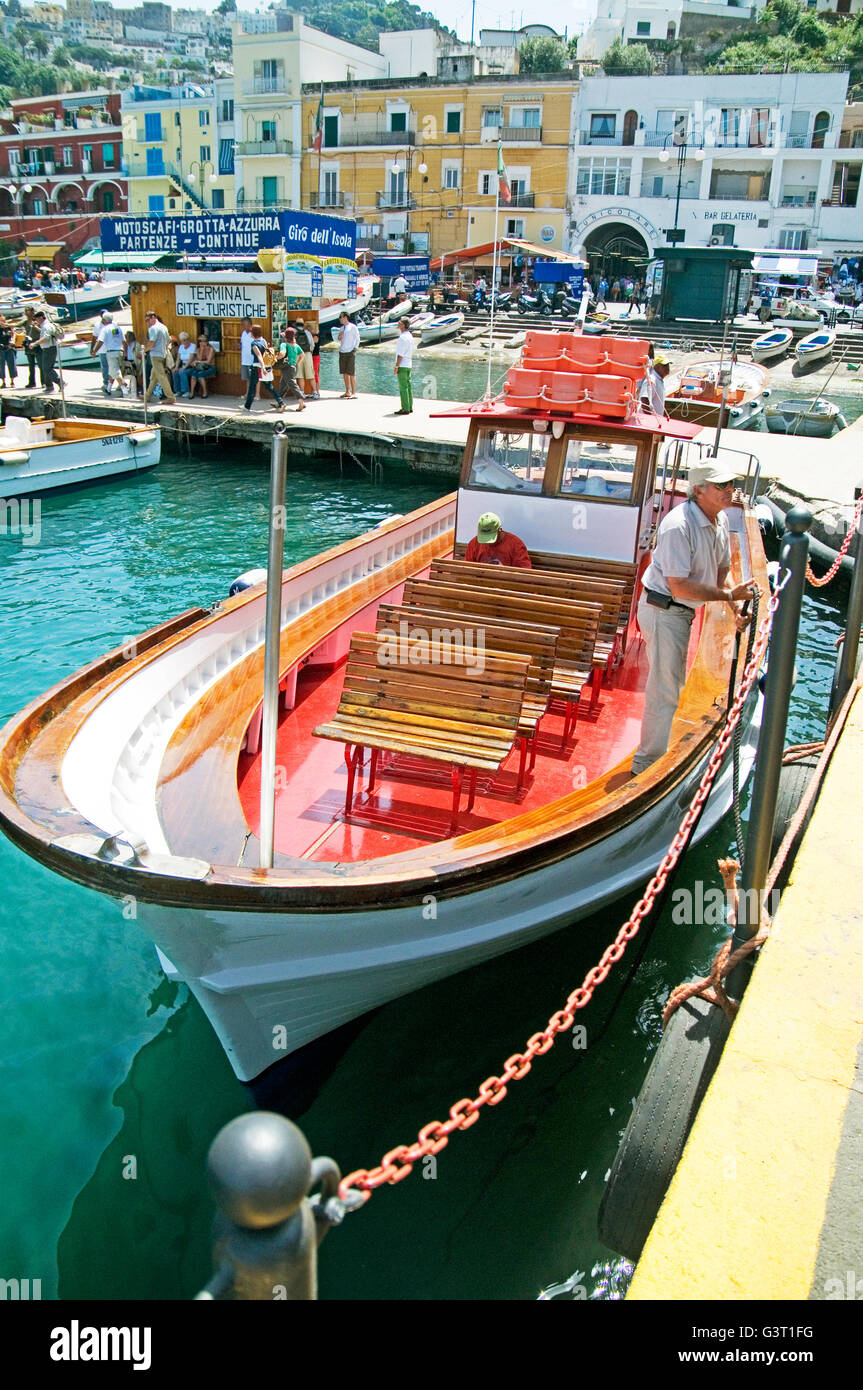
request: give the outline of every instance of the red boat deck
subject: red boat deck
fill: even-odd
[[[342,745],[312,736],[312,729],[330,719],[338,705],[344,677],[344,665],[328,670],[304,670],[298,678],[295,709],[282,715],[277,738],[275,848],[278,853],[320,862],[358,862],[393,854],[449,838],[452,790],[448,765],[391,754],[379,770],[374,794],[366,794],[367,768],[348,823],[344,816],[347,772]],[[624,759],[637,747],[648,667],[641,640],[633,635],[625,659],[591,711],[588,691],[583,694],[573,739],[562,749],[563,712],[556,707],[541,720],[536,764],[522,791],[517,791],[518,752],[514,749],[497,775],[480,774],[473,810],[460,810],[458,833],[472,832],[551,802],[583,786]],[[238,770],[239,795],[248,827],[257,835],[259,831],[261,755],[241,755]],[[693,660],[701,625],[695,621],[689,656]]]

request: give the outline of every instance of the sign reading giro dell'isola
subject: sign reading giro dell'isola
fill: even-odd
[[[286,252],[331,255],[353,260],[356,242],[356,223],[350,220],[290,210],[259,213],[242,213],[161,214],[143,217],[114,217],[100,219],[102,249],[106,252],[158,252],[182,254],[235,254],[284,245]]]

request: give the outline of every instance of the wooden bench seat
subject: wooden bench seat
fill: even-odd
[[[594,702],[598,688],[593,679],[598,666],[604,666],[605,657],[596,653],[601,608],[599,604],[560,600],[547,596],[471,584],[463,585],[430,579],[407,581],[402,601],[404,606],[454,613],[463,618],[467,615],[481,616],[489,621],[507,624],[518,622],[560,628],[552,684],[551,699],[562,701],[567,706],[564,733],[564,739],[569,737],[577,715],[577,708],[583,686],[590,683]]]
[[[601,610],[596,651],[606,671],[610,671],[617,649],[624,595],[623,581],[599,580],[547,570],[521,569],[513,567],[491,567],[486,564],[461,560],[438,560],[432,564],[430,578],[488,588],[490,567],[494,575],[493,584],[511,591],[534,593],[567,602],[584,602],[599,603]]]
[[[478,770],[498,771],[519,739],[518,729],[530,659],[525,656],[488,654],[466,646],[458,663],[443,661],[441,648],[431,641],[394,640],[386,635],[359,632],[352,635],[340,704],[332,720],[313,729],[314,736],[344,742],[348,777],[344,816],[350,815],[356,777],[366,747],[371,750],[368,792],[373,791],[380,752],[400,753],[451,764],[453,793],[450,835],[456,832],[464,768],[471,770],[468,810],[473,806]],[[522,771],[526,750],[522,748]]]
[[[472,614],[450,610],[381,604],[378,613],[377,630],[379,634],[384,629],[398,633],[403,622],[407,631],[421,629],[434,633],[435,629],[455,630],[464,634],[482,632],[482,648],[488,653],[527,656],[530,660],[518,729],[520,736],[531,742],[531,769],[534,765],[536,754],[535,737],[540,720],[547,710],[551,696],[560,628],[526,623],[497,623],[482,614]]]

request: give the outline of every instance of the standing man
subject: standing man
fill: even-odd
[[[145,359],[149,361],[150,369],[149,379],[145,393],[145,402],[149,402],[156,385],[160,386],[165,401],[174,405],[175,399],[171,379],[166,368],[165,360],[169,345],[169,336],[168,329],[155,312],[150,311],[144,316],[148,332],[148,341],[143,344]]]
[[[408,289],[408,284],[406,278],[400,273],[392,282],[390,288],[390,297],[397,297],[401,294],[406,294]]]
[[[401,409],[393,413],[397,415],[406,415],[412,413],[413,399],[411,379],[412,359],[416,345],[416,341],[410,331],[410,326],[408,318],[401,318],[399,322],[400,335],[396,347],[396,361],[394,371],[398,381],[401,405]]]
[[[49,319],[42,310],[36,313],[36,324],[39,330],[39,335],[34,346],[40,354],[40,373],[45,393],[50,393],[60,384],[56,369],[58,344],[62,336],[62,331],[56,323]]]
[[[40,335],[38,325],[36,321],[36,310],[31,306],[26,306],[25,311],[25,321],[24,325],[25,339],[24,350],[27,361],[29,378],[27,389],[36,389],[36,364],[41,361],[41,355],[36,348],[36,342]]]
[[[252,320],[248,317],[242,318],[240,343],[241,380],[248,385],[250,370],[255,363],[252,347]],[[240,398],[243,402],[245,397]]]
[[[13,326],[7,322],[4,314],[0,313],[0,382],[5,383],[5,377],[8,372],[10,388],[15,386],[17,377],[16,358],[16,349],[13,344]]]
[[[756,587],[749,581],[729,589],[727,583],[731,562],[728,524],[723,510],[733,501],[733,472],[719,462],[689,467],[688,501],[672,509],[660,525],[652,561],[643,575],[643,590],[638,607],[638,623],[645,642],[649,665],[640,743],[632,762],[632,776],[640,774],[667,751],[673,718],[686,677],[686,663],[692,622],[697,609],[707,602],[727,603],[734,613],[738,632],[744,629],[748,621],[736,606],[739,601],[751,598]]]
[[[359,330],[343,310],[339,316],[341,326],[338,333],[339,355],[339,371],[343,378],[345,389],[341,399],[356,399],[356,352],[360,344]]]
[[[102,377],[102,390],[105,395],[110,395],[110,378],[108,356],[108,350],[105,340],[105,329],[112,325],[112,315],[104,310],[101,315],[100,326],[94,330],[90,346],[90,356],[98,356]]]
[[[638,385],[637,395],[641,408],[660,417],[666,417],[665,398],[665,380],[670,370],[669,360],[662,354],[658,354],[648,364],[645,375]]]
[[[313,359],[312,355],[313,341],[312,336],[303,320],[297,320],[294,325],[296,341],[301,350],[301,355],[297,363],[296,374],[301,390],[313,399],[319,399],[319,394],[315,380]]]

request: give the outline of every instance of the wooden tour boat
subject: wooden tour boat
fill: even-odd
[[[718,423],[725,391],[725,427],[743,428],[750,418],[760,414],[764,401],[769,395],[769,371],[759,364],[717,360],[698,361],[668,377],[666,388],[666,408],[670,416],[711,428]],[[726,392],[725,385],[728,372],[730,376]]]
[[[734,621],[726,605],[706,605],[694,622],[689,667],[667,754],[635,779],[628,772],[639,734],[647,666],[634,615],[640,577],[659,518],[684,499],[680,465],[696,427],[638,412],[632,389],[645,367],[647,343],[528,332],[521,366],[509,371],[505,397],[459,410],[469,431],[458,491],[289,569],[282,576],[279,668],[282,694],[277,750],[274,868],[259,868],[260,742],[266,586],[259,584],[209,610],[190,610],[101,658],[19,712],[0,734],[0,824],[19,848],[56,872],[111,895],[131,894],[168,976],[185,980],[204,1007],[240,1078],[253,1079],[291,1052],[373,1007],[568,925],[644,882],[656,868],[701,777],[724,721],[734,645]],[[526,543],[534,564],[530,571],[467,564],[463,550],[489,509]],[[740,493],[729,510],[735,582],[754,577],[766,598],[766,572],[758,522]],[[706,834],[732,804],[731,761],[721,768],[697,832]],[[743,713],[741,777],[752,768],[761,701],[754,689]]]

